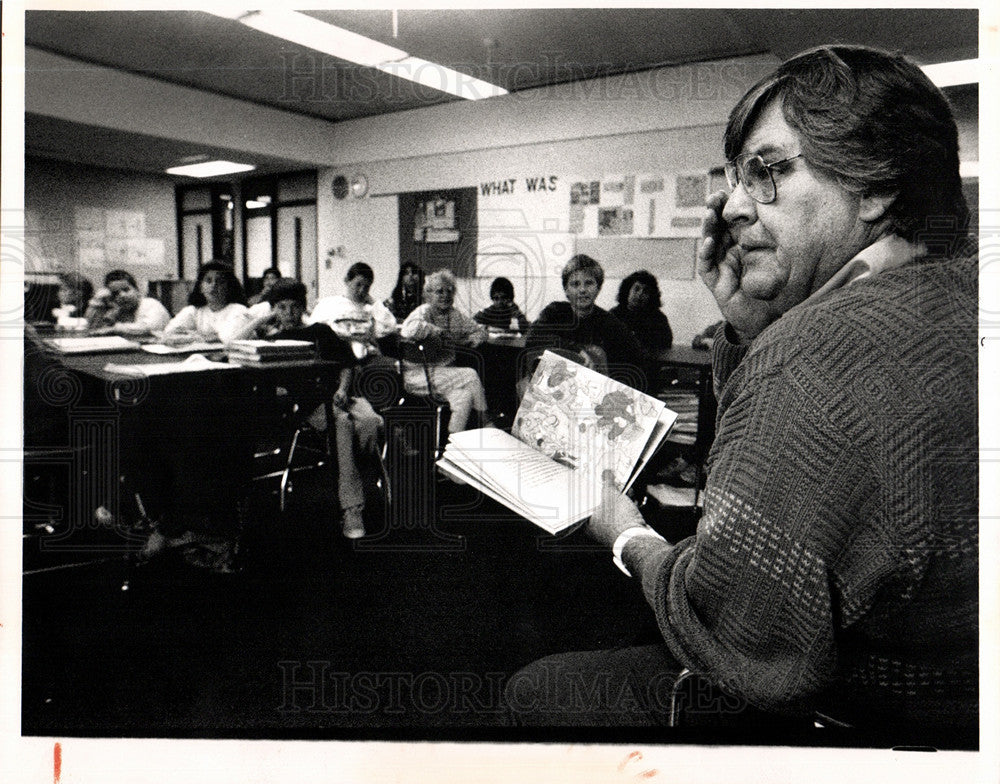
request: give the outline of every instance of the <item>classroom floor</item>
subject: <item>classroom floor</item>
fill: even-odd
[[[175,551],[133,570],[122,559],[25,576],[23,604],[23,733],[46,735],[348,737],[359,730],[364,736],[391,737],[401,728],[435,738],[448,728],[501,727],[500,695],[504,678],[535,659],[551,653],[646,643],[657,640],[656,624],[636,585],[618,572],[606,554],[578,534],[558,542],[467,488],[440,481],[436,508],[452,517],[431,527],[385,529],[386,536],[351,543],[309,503],[280,515],[275,508],[250,522],[239,574],[217,574],[187,565]],[[325,692],[293,687],[313,677],[320,672]]]

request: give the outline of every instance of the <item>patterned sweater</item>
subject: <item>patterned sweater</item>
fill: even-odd
[[[820,709],[858,725],[884,724],[950,728],[975,726],[978,718],[978,587],[977,259],[925,260],[860,281],[790,310],[743,350],[718,337],[714,347],[719,406],[716,440],[710,453],[705,508],[696,535],[671,548],[643,538],[625,562],[641,570],[643,586],[670,650],[685,666],[712,675],[725,688],[765,710],[801,714]]]

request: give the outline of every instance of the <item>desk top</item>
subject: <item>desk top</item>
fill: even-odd
[[[657,357],[657,362],[668,365],[704,369],[711,369],[711,351],[693,349],[689,347],[673,347],[661,352]]]

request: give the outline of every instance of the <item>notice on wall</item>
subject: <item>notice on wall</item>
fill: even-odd
[[[146,216],[144,212],[123,210],[108,210],[86,207],[76,207],[74,213],[76,262],[80,270],[98,275],[110,268],[120,268],[141,273],[144,269],[161,269],[165,259],[165,241],[161,238],[146,237]]]
[[[584,238],[609,237],[639,237],[662,238],[699,237],[704,213],[704,204],[709,191],[709,175],[703,172],[673,174],[653,173],[607,177],[601,180],[579,180],[571,182],[569,198],[569,231]]]

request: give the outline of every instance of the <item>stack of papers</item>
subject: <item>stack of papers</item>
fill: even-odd
[[[224,345],[220,342],[205,342],[194,342],[175,346],[156,343],[145,344],[141,346],[141,350],[158,355],[169,355],[188,354],[196,352],[209,351],[215,351],[224,349]]]
[[[239,366],[220,362],[211,361],[201,354],[194,354],[180,362],[170,362],[143,364],[126,364],[108,363],[104,368],[105,372],[119,373],[125,375],[151,376],[173,374],[197,372],[212,370],[228,370],[235,369]]]
[[[87,337],[48,338],[45,343],[60,352],[66,354],[101,353],[106,352],[135,350],[141,348],[138,343],[119,336],[95,336]]]

